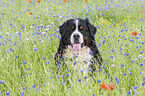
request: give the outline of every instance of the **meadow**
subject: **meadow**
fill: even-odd
[[[144,0],[0,0],[0,95],[5,96],[20,96],[18,95],[25,96],[70,96],[116,96],[137,95],[143,96],[145,93],[145,25],[145,5]],[[55,64],[54,56],[57,50],[61,37],[59,33],[59,25],[63,24],[67,20],[73,18],[88,18],[93,25],[98,29],[95,36],[96,44],[102,56],[103,60],[103,64],[100,69],[98,68],[95,73],[94,80],[90,79],[90,75],[84,77],[81,73],[81,70],[75,70],[68,65],[68,68],[64,69],[63,66]],[[70,66],[74,62],[70,62]]]

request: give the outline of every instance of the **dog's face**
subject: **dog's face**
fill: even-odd
[[[94,36],[96,32],[96,28],[87,20],[89,19],[82,19],[78,18],[76,19],[71,19],[67,21],[59,27],[61,29],[59,29],[61,36],[61,43],[62,41],[63,45],[67,46],[68,45],[72,46],[74,50],[78,50],[82,48],[80,47],[87,46],[91,46],[91,42],[94,40]]]

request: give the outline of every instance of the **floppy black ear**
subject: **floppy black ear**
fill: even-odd
[[[84,19],[86,20],[88,26],[89,32],[90,30],[91,36],[95,37],[94,36],[97,30],[96,27],[95,27],[89,22],[88,18]]]
[[[59,31],[62,37],[64,34],[65,34],[67,26],[67,22],[64,22],[63,24],[59,26]]]

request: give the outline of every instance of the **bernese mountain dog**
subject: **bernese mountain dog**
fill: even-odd
[[[95,27],[91,24],[87,18],[85,19],[78,18],[74,19],[70,19],[65,22],[60,26],[59,27],[59,31],[61,36],[61,40],[60,41],[58,50],[55,56],[55,60],[57,64],[61,62],[59,61],[64,61],[66,66],[68,63],[65,62],[67,58],[68,59],[71,61],[75,62],[74,65],[74,66],[78,66],[80,69],[85,70],[85,69],[87,70],[92,69],[90,70],[94,70],[97,68],[93,65],[97,65],[98,62],[100,66],[102,62],[102,58],[96,45],[95,41],[94,36],[96,32],[96,27]]]

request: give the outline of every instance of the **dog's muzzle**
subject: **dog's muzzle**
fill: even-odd
[[[83,45],[83,35],[79,32],[75,32],[71,35],[71,39],[70,37],[71,41],[70,39],[73,49],[77,51],[80,50]]]

